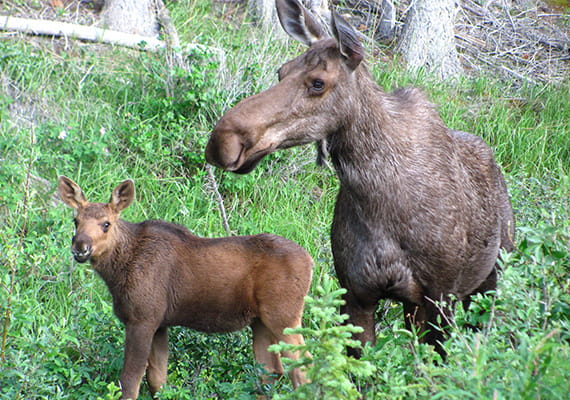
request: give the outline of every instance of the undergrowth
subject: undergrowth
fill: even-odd
[[[275,83],[277,67],[300,51],[300,46],[262,33],[240,15],[224,13],[204,0],[187,0],[170,4],[171,15],[184,41],[201,43],[224,51],[224,60],[199,52],[189,53],[189,71],[169,67],[163,55],[70,42],[65,52],[54,52],[50,43],[3,37],[0,41],[0,172],[0,399],[117,399],[124,330],[113,314],[108,289],[89,267],[73,262],[69,250],[74,218],[55,196],[56,176],[65,173],[81,185],[89,199],[106,202],[112,188],[127,177],[136,180],[137,200],[122,216],[129,221],[158,218],[185,225],[196,234],[209,237],[225,235],[216,196],[207,177],[203,152],[209,132],[222,113],[234,103]],[[423,75],[408,76],[393,66],[370,60],[372,72],[386,91],[402,85],[422,86],[438,106],[447,125],[479,134],[493,147],[505,172],[517,219],[517,251],[505,256],[496,296],[480,296],[468,311],[458,308],[446,346],[449,356],[446,362],[436,362],[437,355],[404,327],[400,305],[390,302],[380,303],[377,346],[365,346],[361,365],[343,352],[348,327],[339,326],[342,317],[336,312],[340,299],[329,247],[329,231],[338,184],[334,172],[314,166],[314,151],[310,146],[279,152],[267,158],[250,175],[240,176],[214,171],[233,235],[268,232],[284,236],[304,246],[317,262],[302,331],[314,360],[302,360],[313,383],[295,393],[286,377],[270,385],[260,385],[261,367],[254,362],[249,331],[214,336],[176,327],[170,330],[169,382],[158,397],[165,399],[253,399],[261,393],[273,398],[318,398],[415,399],[566,399],[570,370],[570,146],[570,100],[567,87],[515,85],[488,77],[467,78],[455,83],[436,82]],[[144,384],[140,399],[151,399]],[[481,324],[480,331],[470,331],[467,326]]]

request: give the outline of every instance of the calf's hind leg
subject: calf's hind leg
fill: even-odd
[[[255,360],[260,364],[264,365],[265,370],[270,374],[282,375],[284,371],[281,363],[279,354],[267,351],[269,346],[278,342],[272,332],[257,318],[251,325],[253,333],[253,347]],[[262,378],[263,383],[269,383],[271,380],[267,375]]]
[[[167,381],[168,348],[168,336],[167,327],[157,329],[153,339],[151,350],[148,360],[148,364],[146,372],[147,381],[151,392],[153,396],[156,394]]]
[[[301,334],[291,334],[287,335],[282,332],[275,334],[277,342],[282,341],[288,344],[295,345],[304,345],[304,340]],[[289,376],[295,388],[308,382],[304,374],[300,368],[296,368],[289,371]],[[289,358],[293,360],[298,360],[300,356],[300,352],[283,351],[281,354],[285,357]],[[309,357],[311,356],[307,353],[304,355]]]
[[[272,318],[267,318],[268,322],[266,323],[260,320],[256,320],[252,325],[254,336],[254,349],[256,360],[261,363],[264,363],[268,372],[282,375],[284,371],[281,361],[280,354],[273,353],[268,351],[269,345],[277,343],[281,341],[288,344],[295,345],[301,345],[305,343],[301,334],[291,334],[287,335],[282,332],[287,326],[292,327],[300,326],[300,320],[289,324],[276,323]],[[307,382],[304,374],[298,367],[289,371],[289,376],[295,388]],[[281,355],[296,361],[300,356],[299,352],[283,351]]]

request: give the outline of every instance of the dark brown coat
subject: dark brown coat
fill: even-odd
[[[313,262],[310,256],[301,246],[281,237],[267,234],[209,239],[195,236],[182,226],[157,220],[132,223],[119,219],[119,213],[131,203],[134,197],[134,183],[129,180],[123,182],[114,190],[109,203],[87,203],[79,186],[63,175],[58,181],[58,192],[63,201],[77,211],[76,230],[72,245],[72,253],[78,262],[89,261],[108,286],[113,299],[114,312],[125,325],[126,333],[124,363],[120,379],[123,398],[136,399],[145,369],[150,388],[153,395],[166,381],[168,351],[167,327],[179,325],[205,332],[232,332],[251,325],[253,332],[255,359],[271,373],[283,374],[283,369],[278,354],[268,352],[268,346],[281,341],[294,344],[303,343],[302,335],[283,335],[284,328],[300,326],[305,296],[310,286]],[[290,376],[295,386],[305,383],[304,375],[298,369],[291,372]],[[285,355],[297,359],[297,353]]]
[[[347,290],[345,311],[351,316],[349,321],[364,328],[358,339],[375,342],[374,315],[379,299],[392,298],[403,302],[407,324],[416,323],[422,329],[428,329],[425,339],[440,351],[441,332],[428,323],[436,323],[438,315],[446,316],[450,309],[434,305],[434,301],[449,300],[450,296],[467,301],[471,294],[496,288],[496,262],[500,249],[513,250],[514,219],[503,176],[495,161],[491,150],[479,137],[447,128],[433,106],[418,89],[400,89],[387,94],[375,83],[362,61],[364,52],[353,29],[339,16],[333,13],[332,28],[336,38],[325,37],[322,29],[307,10],[296,0],[277,0],[278,13],[284,29],[293,37],[310,46],[308,51],[283,65],[279,72],[279,83],[266,91],[243,100],[225,114],[217,124],[206,147],[206,157],[210,163],[237,173],[248,173],[266,155],[278,149],[315,142],[325,143],[340,180],[340,189],[335,209],[331,238],[336,271],[341,284]]]

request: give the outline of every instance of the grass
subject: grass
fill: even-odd
[[[68,248],[73,231],[72,212],[54,197],[57,176],[64,173],[78,182],[92,201],[107,201],[113,187],[124,178],[135,179],[138,199],[122,216],[131,221],[156,218],[181,223],[199,235],[211,237],[225,235],[216,199],[206,177],[203,150],[209,132],[222,113],[237,101],[275,83],[277,67],[302,49],[296,44],[275,39],[235,14],[223,13],[204,0],[186,0],[169,6],[172,18],[184,42],[197,42],[225,50],[224,61],[193,52],[190,72],[172,71],[159,55],[70,41],[65,52],[55,52],[49,41],[33,44],[25,39],[4,38],[0,40],[0,280],[0,399],[114,399],[122,361],[123,328],[114,315],[106,286],[88,267],[74,263]],[[433,351],[404,329],[399,306],[389,302],[382,304],[377,346],[366,348],[364,360],[376,371],[372,376],[349,373],[353,387],[368,399],[564,399],[570,374],[570,250],[570,105],[569,86],[523,85],[496,81],[491,77],[465,78],[453,84],[437,82],[422,74],[408,76],[396,66],[368,60],[377,81],[388,90],[405,84],[424,87],[451,127],[477,133],[490,143],[505,171],[518,223],[517,251],[506,258],[496,298],[480,297],[470,312],[459,310],[448,342],[449,358],[446,363],[433,363]],[[311,341],[336,326],[336,319],[318,310],[336,306],[336,283],[329,246],[329,230],[338,184],[333,172],[315,167],[313,149],[307,146],[270,155],[251,175],[237,176],[214,170],[225,204],[232,234],[271,232],[301,243],[317,262],[311,292],[320,307],[306,309],[304,318],[313,353],[318,354],[320,341]],[[261,391],[272,397],[293,396],[287,378],[272,386],[260,387],[248,331],[222,335],[208,335],[176,327],[170,333],[169,384],[160,395],[162,399],[252,399]],[[483,321],[483,330],[470,332],[463,324]],[[143,387],[141,399],[150,399],[147,389]],[[347,366],[341,352],[337,361]]]

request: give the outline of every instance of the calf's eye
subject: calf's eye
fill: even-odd
[[[102,224],[102,228],[103,232],[107,232],[111,224],[107,221]]]

